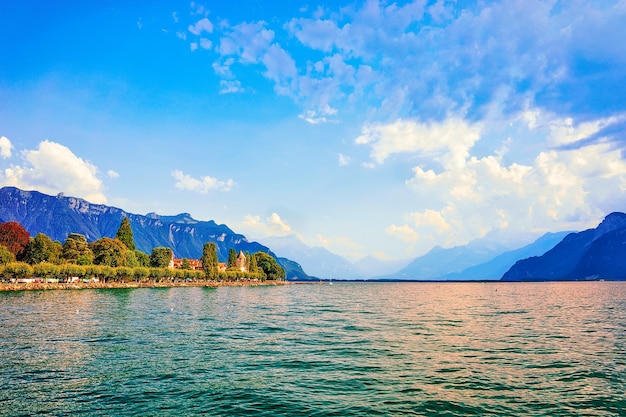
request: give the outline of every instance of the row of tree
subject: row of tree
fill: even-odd
[[[33,238],[18,222],[0,223],[0,265],[24,264],[20,268],[28,270],[24,265],[36,267],[31,273],[37,276],[45,276],[41,264],[45,264],[51,268],[55,265],[98,266],[116,269],[114,276],[120,279],[141,279],[146,270],[167,269],[173,257],[172,248],[160,247],[154,248],[150,255],[136,249],[129,219],[124,217],[114,239],[105,237],[90,243],[82,234],[70,233],[64,243],[54,241],[41,232]],[[230,260],[237,258],[234,249],[229,250],[229,270],[219,271],[218,265],[217,247],[214,242],[207,242],[204,246],[201,260],[204,278],[212,280],[251,279],[268,279],[277,280],[284,279],[285,272],[275,259],[266,253],[260,252],[251,255],[247,254],[247,274],[233,269],[235,262]],[[106,276],[110,273],[96,274],[88,268],[84,270],[93,277]],[[195,278],[201,274],[190,271],[186,274]],[[191,269],[189,262],[183,262],[183,269]],[[3,272],[4,276],[13,273],[10,267]],[[60,268],[55,274],[64,275]],[[80,272],[71,276],[81,276]],[[170,277],[171,273],[161,275]]]

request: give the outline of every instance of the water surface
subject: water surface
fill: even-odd
[[[268,415],[313,416],[378,415],[456,416],[479,415],[626,415],[626,283],[593,282],[581,283],[413,283],[302,285],[243,288],[239,287],[54,291],[0,293],[0,416],[112,416]]]

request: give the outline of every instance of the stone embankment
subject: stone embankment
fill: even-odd
[[[185,287],[206,287],[215,288],[225,286],[259,286],[282,285],[289,284],[285,281],[266,281],[262,282],[258,281],[219,281],[167,282],[108,282],[104,283],[98,282],[56,283],[43,283],[39,282],[33,283],[0,283],[0,291],[48,290],[68,290],[91,289],[113,289],[136,288],[162,288]]]

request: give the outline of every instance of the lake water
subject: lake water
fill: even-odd
[[[626,415],[626,283],[593,282],[585,283],[363,283],[205,289],[197,288],[55,291],[0,293],[0,416],[140,416],[247,415],[331,416],[370,415],[465,416],[470,415],[579,416]]]

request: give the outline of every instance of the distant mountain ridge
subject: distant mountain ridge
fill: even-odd
[[[124,216],[129,218],[135,243],[137,249],[149,254],[155,246],[171,247],[177,258],[197,259],[201,257],[203,245],[207,242],[216,242],[219,261],[227,261],[229,248],[255,253],[259,251],[266,252],[276,258],[275,254],[267,247],[257,242],[250,242],[244,235],[238,234],[225,225],[219,225],[212,221],[200,221],[193,219],[188,212],[173,216],[162,216],[155,213],[144,215],[133,214],[117,208],[99,204],[93,204],[82,199],[63,195],[51,196],[35,191],[26,191],[13,187],[2,187],[0,191],[0,220],[4,222],[9,221],[17,221],[33,236],[40,232],[45,234],[54,240],[65,241],[69,233],[83,234],[90,242],[105,237],[114,237]],[[303,278],[307,276],[294,261],[287,270],[288,277],[299,276]]]
[[[506,281],[539,280],[562,280],[609,279],[626,280],[626,213],[614,212],[605,217],[598,227],[580,232],[567,235],[559,244],[541,256],[532,257],[518,261],[503,275],[502,280]]]
[[[558,232],[556,233],[547,233],[542,236],[530,244],[518,249],[507,251],[484,263],[470,267],[458,273],[447,274],[441,277],[441,279],[450,280],[498,280],[510,269],[513,264],[519,260],[533,256],[538,256],[553,248],[557,244],[567,235],[572,232]]]

